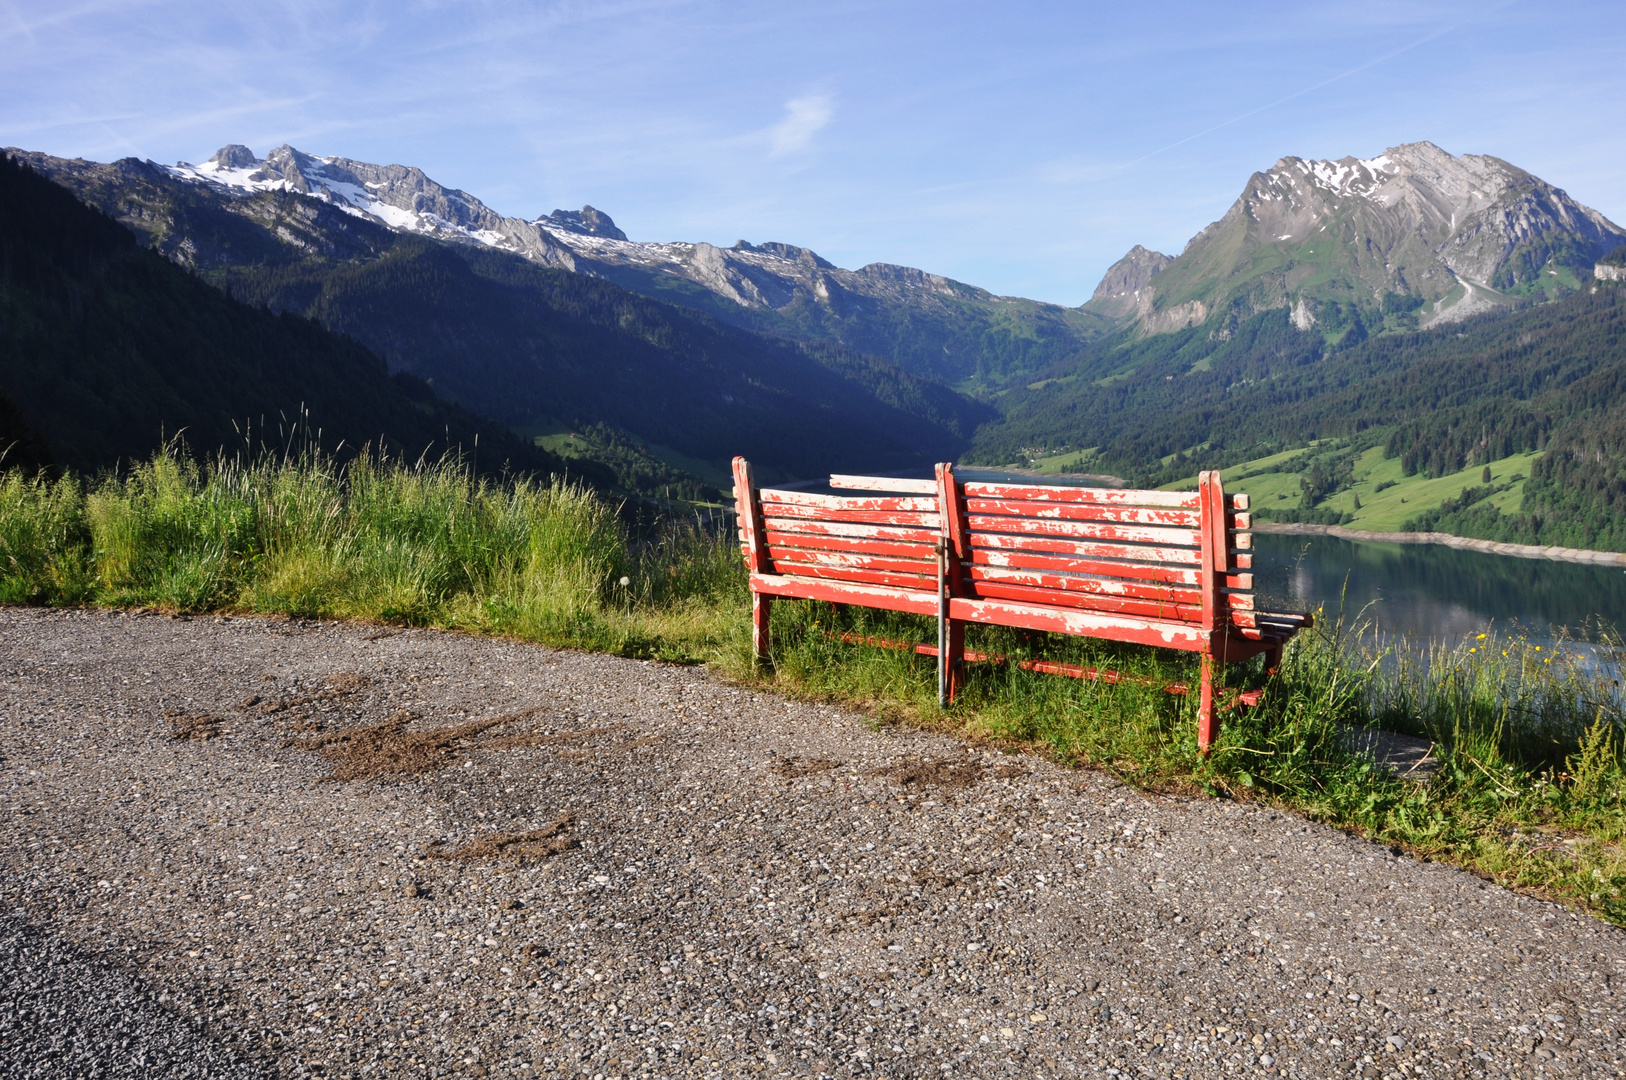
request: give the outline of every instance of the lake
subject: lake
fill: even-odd
[[[1594,616],[1613,627],[1626,613],[1626,570],[1601,566],[1517,558],[1430,545],[1355,542],[1331,537],[1254,533],[1256,589],[1272,601],[1295,607],[1323,605],[1328,619],[1335,617],[1342,601],[1344,611],[1353,614],[1368,606],[1381,630],[1404,634],[1416,641],[1439,640],[1452,644],[1492,623],[1503,629],[1515,622],[1539,637],[1551,637],[1555,627],[1577,628]]]

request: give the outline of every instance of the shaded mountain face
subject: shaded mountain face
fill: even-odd
[[[260,158],[247,147],[233,143],[203,163],[151,167],[222,199],[273,193],[297,193],[314,205],[291,211],[281,202],[278,210],[300,219],[286,224],[300,241],[343,248],[342,240],[332,235],[311,236],[307,222],[325,209],[403,232],[513,253],[537,264],[601,277],[644,295],[694,308],[745,328],[839,344],[895,362],[911,373],[970,388],[996,386],[1068,357],[1104,331],[1105,321],[1098,312],[1008,297],[916,269],[879,263],[854,270],[841,269],[806,248],[774,242],[720,248],[705,242],[632,242],[607,214],[590,206],[526,220],[499,214],[465,191],[443,187],[416,168],[310,155],[284,144]],[[164,253],[191,266],[235,261],[236,255],[188,236],[157,239]]]
[[[316,443],[329,452],[369,445],[412,458],[462,448],[481,467],[553,472],[564,463],[496,425],[440,400],[419,378],[389,374],[383,361],[358,343],[295,315],[278,315],[237,302],[140,244],[131,232],[19,162],[0,157],[0,263],[6,270],[0,298],[0,465],[32,467],[50,462],[88,472],[148,456],[178,434],[198,454]]]
[[[818,475],[821,471],[908,467],[955,455],[990,410],[888,364],[832,345],[802,344],[765,336],[632,293],[611,282],[526,253],[555,234],[538,226],[501,230],[473,198],[431,185],[411,169],[363,167],[337,159],[314,164],[294,150],[261,158],[230,146],[204,166],[167,168],[130,159],[106,165],[27,155],[35,167],[138,232],[145,242],[241,300],[312,318],[367,345],[397,370],[428,380],[440,395],[515,428],[545,433],[607,423],[650,445],[723,467],[735,452],[750,455],[769,477]],[[572,223],[606,235],[615,229],[608,217],[585,209]],[[417,227],[391,226],[386,217],[411,213]],[[226,173],[230,183],[203,178]]]
[[[1295,327],[1319,329],[1331,339],[1381,328],[1414,329],[1532,300],[1554,299],[1590,280],[1595,259],[1626,241],[1626,231],[1541,179],[1495,157],[1475,155],[1453,156],[1429,142],[1395,146],[1376,158],[1314,161],[1288,157],[1250,178],[1243,193],[1223,218],[1196,234],[1179,256],[1132,289],[1147,260],[1133,252],[1112,269],[1086,308],[1133,321],[1143,332],[1170,332],[1220,318],[1221,334],[1260,311],[1288,308]]]

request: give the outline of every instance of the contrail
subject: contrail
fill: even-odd
[[[1463,22],[1459,21],[1339,74],[1307,87],[1159,148],[1124,164],[1124,168],[1136,165],[1160,154],[1252,117],[1354,75],[1421,46],[1462,26]],[[1508,0],[1492,9],[1496,12],[1511,5],[1515,0]]]

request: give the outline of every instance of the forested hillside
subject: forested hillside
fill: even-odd
[[[299,425],[301,439],[316,438],[330,452],[342,444],[353,451],[368,444],[415,458],[461,448],[485,467],[551,471],[563,463],[504,429],[438,399],[423,381],[409,375],[390,376],[382,360],[358,343],[299,315],[279,315],[238,302],[138,243],[130,231],[17,161],[0,157],[0,434],[11,448],[6,464],[65,466],[87,471],[150,455],[166,439],[181,435],[195,452],[285,445]]]
[[[1118,471],[1143,483],[1167,483],[1206,467],[1230,465],[1331,437],[1343,441],[1345,458],[1374,443],[1402,463],[1403,475],[1441,476],[1524,452],[1538,451],[1517,513],[1505,513],[1482,504],[1490,489],[1470,490],[1410,525],[1523,542],[1626,549],[1626,291],[1602,283],[1565,300],[1444,330],[1386,336],[1327,353],[1321,335],[1296,332],[1283,311],[1259,315],[1219,342],[1205,328],[1152,337],[1125,336],[1063,370],[1052,369],[1043,383],[1007,396],[1008,420],[980,431],[971,458],[990,463],[1093,447],[1092,468]],[[1307,482],[1305,510],[1340,490],[1339,461],[1333,454]]]
[[[646,457],[698,458],[721,470],[735,453],[750,456],[769,478],[813,476],[833,470],[923,466],[958,455],[992,409],[886,363],[829,343],[798,342],[727,325],[705,314],[642,297],[609,281],[533,263],[512,252],[398,232],[318,198],[283,190],[243,192],[183,180],[151,163],[129,160],[103,165],[32,156],[56,180],[138,232],[145,243],[244,301],[316,320],[367,345],[396,369],[421,377],[447,399],[534,435],[604,423],[619,429],[622,441]]]

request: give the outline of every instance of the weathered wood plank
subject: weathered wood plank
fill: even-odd
[[[1197,546],[1198,534],[1197,530],[1134,525],[1121,525],[1101,522],[1069,521],[992,516],[971,514],[968,521],[973,533],[981,532],[1072,537],[1173,546]]]
[[[1200,526],[1201,516],[1197,511],[1174,508],[1156,508],[1080,503],[1069,503],[1029,500],[971,498],[966,501],[968,513],[1010,515],[1026,518],[1112,522],[1131,524],[1157,525],[1196,529]]]
[[[783,534],[803,534],[813,536],[841,536],[867,539],[923,542],[929,545],[935,543],[940,534],[934,529],[897,527],[845,522],[824,522],[801,519],[776,519],[772,528]]]
[[[1063,609],[1002,600],[982,600],[970,598],[954,598],[949,601],[949,617],[976,623],[1007,626],[1179,649],[1186,651],[1201,651],[1206,645],[1206,638],[1190,623],[1131,618],[1107,613]]]
[[[919,560],[932,561],[934,555],[931,544],[926,542],[905,542],[885,540],[873,540],[842,536],[817,536],[799,533],[788,533],[769,528],[766,534],[769,544],[777,547],[878,555],[887,555]]]
[[[846,522],[938,528],[939,517],[935,510],[931,512],[843,510],[778,503],[763,503],[762,507],[764,518],[769,521],[791,519]]]
[[[965,481],[964,490],[968,498],[1019,499],[1059,502],[1132,505],[1173,508],[1196,509],[1199,504],[1196,492],[1175,492],[1129,489],[1091,488]]]
[[[935,596],[936,592],[935,568],[932,576],[889,572],[874,570],[776,560],[773,571],[781,575],[835,581],[852,582],[911,590],[923,590]]]
[[[1049,573],[1037,570],[1013,569],[972,565],[967,574],[974,581],[1005,582],[1043,589],[1126,597],[1185,604],[1200,603],[1200,594],[1196,588],[1109,578]]]
[[[800,549],[774,545],[770,539],[769,553],[778,569],[790,564],[801,564],[815,566],[842,567],[936,577],[936,561],[881,556],[859,553]],[[797,573],[797,570],[779,569],[779,573]]]
[[[855,604],[868,607],[932,616],[937,614],[938,599],[934,591],[923,593],[913,590],[767,574],[751,574],[750,584],[753,591],[773,596]]]
[[[932,495],[936,493],[936,480],[919,480],[840,474],[831,474],[829,486],[840,489],[861,490]]]
[[[902,496],[898,497],[873,497],[839,496],[764,488],[759,493],[762,504],[779,504],[849,511],[906,511],[935,513],[939,507],[936,497]]]
[[[1170,564],[1101,560],[1075,554],[1058,554],[973,548],[970,562],[976,565],[1067,572],[1192,586],[1198,583],[1197,570],[1192,567]]]
[[[1200,559],[1200,553],[1193,547],[1161,547],[1087,542],[1060,537],[1034,536],[973,532],[970,537],[973,549],[1045,552],[1091,558],[1120,559],[1130,563],[1155,564],[1159,563],[1196,565]]]
[[[1013,582],[975,580],[967,584],[967,594],[980,599],[1009,600],[1033,605],[1119,614],[1158,620],[1197,623],[1201,615],[1201,608],[1198,604],[1140,599],[1033,587]]]

